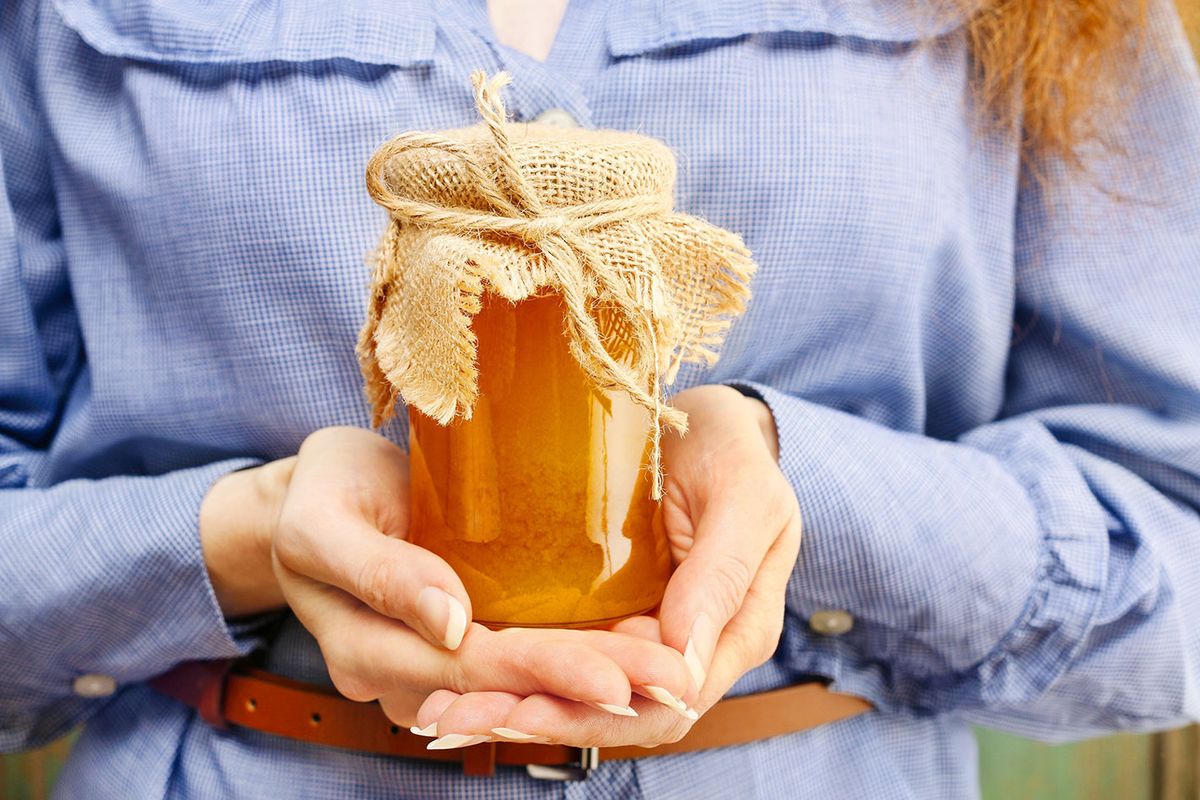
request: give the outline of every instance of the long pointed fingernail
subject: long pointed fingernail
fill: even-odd
[[[549,740],[544,737],[526,733],[511,728],[499,727],[491,729],[494,734],[508,740],[527,742],[545,742]]]
[[[427,737],[437,737],[437,723],[436,721],[423,728],[420,728],[416,726],[410,727],[410,732],[416,735]]]
[[[465,608],[459,600],[438,587],[429,586],[422,589],[417,599],[418,612],[432,633],[439,636],[442,644],[449,650],[456,650],[463,640],[468,624],[468,620]]]
[[[620,716],[633,717],[637,717],[638,713],[630,706],[622,706],[596,702],[587,704],[609,713]]]
[[[695,619],[684,653],[684,658],[693,680],[698,690],[702,688],[706,679],[706,670],[705,665],[711,661],[715,648],[716,641],[714,626],[709,616],[702,612]]]
[[[473,746],[488,741],[491,737],[484,735],[477,735],[459,734],[452,733],[443,736],[434,740],[427,745],[427,750],[439,750],[463,748]]]
[[[688,707],[681,698],[674,697],[669,691],[662,687],[647,685],[641,687],[655,701],[670,708],[677,713],[693,721],[698,719],[698,713]]]

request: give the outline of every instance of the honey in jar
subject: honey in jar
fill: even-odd
[[[556,293],[542,293],[514,303],[488,293],[474,321],[480,394],[470,419],[459,418],[445,426],[410,408],[411,540],[443,557],[459,574],[471,598],[475,620],[493,627],[512,625],[574,627],[601,625],[651,610],[658,604],[670,571],[670,557],[651,496],[648,466],[649,413],[624,394],[594,388],[570,351],[563,329],[563,302]]]

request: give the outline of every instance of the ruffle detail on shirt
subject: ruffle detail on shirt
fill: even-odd
[[[435,42],[435,25],[428,4],[410,0],[365,0],[351,4],[323,3],[316,0],[223,0],[202,4],[180,0],[138,0],[126,3],[119,0],[53,0],[65,24],[79,35],[89,46],[106,55],[155,62],[212,63],[296,62],[343,59],[374,65],[413,66],[431,61]]]
[[[29,478],[28,472],[22,464],[18,463],[12,463],[8,464],[0,464],[0,489],[16,489],[23,488],[28,484]]]
[[[698,41],[729,39],[756,34],[791,32],[810,32],[882,42],[909,43],[937,37],[961,28],[971,12],[951,0],[910,0],[904,3],[888,0],[808,0],[799,3],[782,0],[752,0],[742,3],[714,3],[701,0],[681,0],[677,2],[644,3],[610,16],[608,36],[610,54],[617,57],[632,56]]]
[[[1098,503],[1068,502],[1068,498],[1093,497],[1077,467],[1063,456],[1051,434],[1038,422],[1016,419],[996,424],[984,432],[967,437],[964,441],[989,451],[1001,460],[1024,488],[1037,512],[1043,534],[1037,579],[1020,620],[990,656],[978,666],[979,697],[989,706],[1016,706],[1040,695],[1067,669],[1083,647],[1102,604],[1107,573],[1109,539],[1105,515]]]

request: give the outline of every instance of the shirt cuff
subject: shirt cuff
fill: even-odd
[[[988,425],[953,443],[895,431],[858,417],[787,395],[761,383],[739,382],[728,384],[769,405],[779,433],[780,465],[797,494],[805,526],[800,559],[788,590],[788,626],[779,651],[792,674],[821,674],[833,680],[833,689],[865,696],[884,709],[923,713],[1023,702],[1041,692],[1065,670],[1086,639],[1102,597],[1108,543],[1105,514],[1059,443],[1039,423],[1023,419]],[[854,629],[838,637],[813,632],[807,621],[815,611],[847,610],[854,618]]]
[[[5,625],[0,628],[0,650],[22,654],[0,666],[0,708],[33,710],[73,694],[77,677],[91,674],[115,681],[117,687],[150,678],[185,660],[230,658],[245,655],[255,646],[262,617],[239,622],[234,628],[224,620],[207,572],[199,538],[199,508],[212,483],[226,473],[258,462],[237,458],[154,477],[114,477],[95,481],[73,480],[45,489],[18,489],[4,499],[4,532],[21,543],[0,568],[0,585],[6,585]]]

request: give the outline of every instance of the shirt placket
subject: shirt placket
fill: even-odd
[[[604,5],[577,1],[569,3],[547,62],[541,62],[499,43],[491,26],[485,2],[457,3],[443,0],[439,5],[439,17],[444,23],[463,27],[482,40],[491,52],[496,67],[511,74],[514,81],[505,89],[505,101],[511,120],[519,122],[535,122],[570,127],[593,127],[592,114],[585,89],[589,74],[594,74],[597,64],[602,63]],[[481,65],[462,64],[464,75]]]

